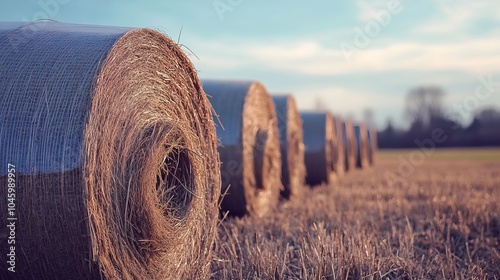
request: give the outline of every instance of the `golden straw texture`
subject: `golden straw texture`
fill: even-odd
[[[345,148],[345,167],[347,171],[351,171],[355,169],[356,168],[357,148],[357,144],[355,135],[354,131],[354,127],[351,121],[347,120],[346,119],[343,123],[344,142]]]
[[[30,137],[27,146],[15,145],[14,141],[7,141],[6,149],[23,156],[14,157],[14,163],[19,165],[17,214],[20,222],[18,230],[18,271],[14,276],[21,279],[205,279],[210,273],[209,265],[215,235],[220,191],[219,159],[216,150],[215,128],[211,114],[211,107],[202,89],[193,66],[175,42],[158,32],[147,29],[129,29],[52,23],[48,23],[27,35],[30,44],[18,46],[19,54],[27,54],[31,62],[17,56],[19,63],[13,71],[25,75],[4,77],[0,85],[10,84],[19,85],[0,92],[2,103],[14,108],[1,113],[15,114],[15,96],[30,95],[36,108],[46,109],[38,120],[41,127],[39,138]],[[24,156],[32,154],[31,158],[44,158],[43,149],[51,149],[54,155],[39,163]],[[10,50],[4,39],[18,30],[0,33],[0,48]],[[77,154],[75,158],[57,158],[59,154]],[[25,123],[27,131],[36,129],[36,123]],[[0,55],[0,66],[9,60]],[[25,112],[31,118],[37,118],[36,113]],[[58,114],[72,116],[64,119],[58,118]],[[0,188],[0,195],[5,198],[4,188]],[[5,140],[8,135],[0,134],[0,140]],[[44,66],[37,71],[29,69]],[[1,160],[10,158],[2,154]],[[0,278],[7,276],[2,270]]]
[[[376,165],[375,164],[376,160],[376,156],[378,148],[378,142],[377,133],[376,129],[371,127],[367,131],[367,135],[369,146],[369,162],[370,166]]]
[[[341,117],[337,115],[333,116],[334,128],[334,134],[336,149],[335,147],[334,165],[334,169],[337,176],[342,176],[346,173],[345,160],[345,145],[344,141],[343,122]]]
[[[366,126],[363,124],[357,124],[359,125],[354,125],[354,129],[356,140],[357,146],[357,150],[356,167],[360,168],[364,168],[368,167],[369,161],[368,162],[369,150],[369,146]]]
[[[276,111],[280,136],[280,147],[282,162],[282,181],[284,188],[281,193],[282,197],[287,198],[298,196],[302,187],[304,186],[305,180],[304,147],[303,140],[302,121],[296,105],[295,99],[290,95],[278,95],[272,97],[275,104]]]
[[[330,184],[336,179],[334,171],[335,164],[334,161],[335,152],[334,125],[332,115],[327,112],[302,112],[301,116],[303,123],[303,134],[305,149],[306,183],[312,186],[318,185],[323,183]]]
[[[225,195],[221,202],[222,211],[228,211],[232,215],[243,215],[247,213],[256,216],[263,216],[270,212],[277,204],[281,187],[281,159],[279,147],[279,139],[276,115],[273,102],[264,86],[258,82],[203,80],[203,87],[216,111],[215,120],[220,123],[217,127],[217,136],[220,140],[219,151],[222,163],[221,169],[222,183],[222,191]]]

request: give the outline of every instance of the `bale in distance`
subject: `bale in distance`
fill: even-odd
[[[332,115],[328,112],[302,112],[301,116],[303,123],[303,134],[305,150],[306,179],[306,183],[312,186],[318,185],[323,183],[330,184],[335,180],[334,165],[334,153],[335,149],[334,126]]]
[[[343,123],[344,142],[345,148],[345,167],[347,171],[351,171],[355,169],[356,168],[357,152],[357,146],[356,137],[354,132],[354,128],[352,122],[348,120],[344,120]]]
[[[369,165],[371,166],[375,165],[375,161],[376,155],[378,148],[377,132],[376,129],[372,128],[368,128],[367,131],[367,136],[369,148],[369,157],[368,155],[369,161]]]
[[[281,193],[282,197],[287,198],[295,197],[299,195],[300,191],[304,184],[305,180],[304,147],[303,141],[302,122],[296,104],[295,99],[290,95],[274,95],[273,97],[277,117],[279,132],[281,157],[282,161],[282,183],[284,188]]]
[[[334,159],[335,163],[335,174],[340,177],[344,175],[346,171],[345,162],[345,145],[344,141],[343,122],[341,117],[337,115],[333,115],[334,127],[334,134],[336,146]]]
[[[254,81],[237,81],[203,80],[203,87],[209,98],[215,111],[216,131],[221,144],[218,148],[221,160],[222,191],[224,195],[221,202],[221,210],[232,215],[241,216],[247,214],[259,217],[264,216],[277,206],[281,187],[281,158],[279,144],[279,137],[276,114],[273,102],[265,87],[261,83]]]
[[[356,167],[361,169],[364,168],[368,167],[369,161],[368,162],[369,150],[368,151],[369,147],[367,136],[367,130],[365,125],[363,124],[359,124],[354,126],[354,129],[356,138],[357,150]]]
[[[1,279],[195,279],[209,277],[211,253],[216,234],[217,204],[220,193],[219,159],[216,150],[215,127],[211,117],[211,108],[191,63],[175,42],[154,30],[41,22],[37,23],[0,23],[0,117],[0,168],[0,197],[6,197],[7,164],[16,165],[16,216],[19,222],[16,228],[16,273],[7,272],[5,265],[0,272]],[[6,228],[2,227],[0,234],[2,244],[7,244]],[[1,203],[0,210],[7,214],[7,204]],[[0,260],[6,263],[3,249]]]

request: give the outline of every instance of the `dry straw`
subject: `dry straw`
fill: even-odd
[[[367,137],[369,145],[369,154],[368,159],[369,157],[369,162],[370,166],[373,166],[374,165],[376,160],[375,160],[378,148],[378,144],[377,133],[376,129],[372,128],[369,128],[367,131]]]
[[[366,126],[363,124],[357,124],[359,125],[354,125],[355,136],[356,138],[357,148],[356,167],[360,168],[364,168],[368,167],[369,161],[368,159],[369,155],[369,146]]]
[[[281,193],[284,198],[290,198],[299,196],[300,191],[304,184],[305,180],[304,147],[303,140],[302,121],[296,105],[295,99],[290,95],[277,95],[272,97],[275,105],[278,122],[278,126],[280,135],[280,146],[282,162],[282,181],[284,188]]]
[[[334,122],[331,114],[327,112],[302,112],[301,116],[303,123],[303,134],[305,149],[306,183],[312,186],[324,183],[329,184],[336,179],[334,171],[335,165],[334,159],[336,146],[334,135]]]
[[[116,28],[54,23],[38,23],[25,26],[18,24],[0,24],[0,115],[2,119],[0,126],[0,171],[2,186],[6,180],[7,162],[16,165],[16,214],[19,222],[16,229],[17,273],[11,274],[2,269],[0,278],[19,279],[196,279],[208,277],[217,219],[217,203],[220,193],[220,177],[214,125],[210,105],[202,89],[193,66],[175,42],[160,33],[147,29]],[[4,239],[6,228],[1,227],[1,244],[8,244]],[[0,197],[7,197],[6,188],[1,186]],[[0,212],[7,213],[6,204],[2,202]],[[1,262],[5,264],[6,254],[2,251]]]
[[[334,126],[334,134],[336,146],[334,159],[335,163],[334,168],[335,168],[335,172],[337,176],[342,176],[346,173],[345,160],[345,145],[344,140],[343,121],[341,117],[337,115],[333,116]]]
[[[281,159],[279,147],[279,139],[276,115],[274,105],[270,96],[263,85],[258,82],[248,81],[227,81],[205,80],[203,86],[216,112],[217,136],[220,140],[219,152],[221,160],[222,192],[225,194],[221,202],[222,211],[228,211],[232,215],[243,215],[247,213],[256,216],[263,216],[275,207],[278,201],[281,187]]]
[[[343,123],[344,142],[345,148],[345,167],[347,171],[351,171],[355,169],[356,168],[357,150],[357,144],[354,129],[354,127],[351,121],[347,120],[346,119]]]

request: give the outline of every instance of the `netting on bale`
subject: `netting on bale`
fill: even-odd
[[[284,198],[288,198],[298,196],[304,184],[305,180],[304,147],[303,141],[302,122],[296,104],[295,99],[290,95],[276,95],[272,97],[275,105],[279,131],[281,157],[282,161],[282,182],[284,188],[281,193]]]
[[[305,149],[306,183],[312,186],[318,185],[323,183],[330,184],[335,180],[334,165],[334,152],[336,148],[334,136],[334,126],[333,119],[330,113],[326,112],[302,112],[301,116],[303,123],[303,138]]]
[[[356,167],[360,168],[364,168],[368,167],[369,146],[367,136],[367,130],[365,125],[363,124],[357,124],[359,125],[354,125],[354,129],[356,140],[357,147],[356,162]]]
[[[346,119],[343,123],[344,142],[345,148],[345,166],[346,170],[350,171],[355,169],[356,167],[357,153],[357,144],[353,125],[351,121],[347,120]]]
[[[335,155],[334,162],[335,160],[334,169],[337,176],[341,176],[345,174],[346,169],[345,164],[345,148],[344,139],[343,122],[341,117],[337,115],[333,116],[334,126],[334,134],[336,146]]]
[[[263,216],[277,205],[281,188],[281,159],[279,147],[279,139],[276,114],[273,102],[265,87],[260,82],[248,81],[232,81],[202,80],[203,88],[209,97],[215,111],[214,118],[216,125],[217,136],[220,141],[219,151],[221,161],[222,193],[225,194],[221,202],[221,210],[230,214],[240,216],[246,214],[257,216]]]
[[[367,131],[367,138],[369,149],[369,155],[368,157],[370,166],[372,166],[376,163],[375,162],[376,155],[378,148],[377,131],[373,128],[368,128]]]
[[[0,197],[7,197],[8,164],[15,165],[16,273],[11,273],[3,265],[0,275],[3,279],[193,279],[207,278],[217,223],[217,203],[220,193],[220,173],[212,111],[192,64],[174,41],[153,30],[66,24],[49,22],[27,24],[15,23],[0,23],[0,161]],[[0,262],[6,263],[7,228],[3,226],[0,230],[1,253]],[[7,204],[0,203],[0,211],[7,214]],[[7,223],[5,215],[1,215],[3,224]]]

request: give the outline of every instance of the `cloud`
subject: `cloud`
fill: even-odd
[[[462,0],[442,0],[437,2],[437,7],[449,18],[460,20],[463,22],[469,21],[485,15],[491,15],[496,16],[496,19],[500,19],[500,15],[494,10],[496,9],[499,1],[493,0],[474,1]],[[491,13],[492,9],[496,12]]]
[[[376,117],[379,124],[383,123],[387,117],[402,114],[404,103],[404,93],[410,87],[425,84],[434,84],[444,86],[449,93],[448,102],[455,102],[473,92],[478,76],[493,73],[495,77],[500,76],[498,68],[500,64],[500,39],[494,38],[479,39],[460,42],[429,43],[425,42],[396,42],[384,41],[376,47],[370,48],[353,55],[353,60],[349,63],[338,48],[330,48],[316,41],[299,39],[280,42],[259,42],[247,40],[232,41],[230,44],[204,40],[199,42],[194,38],[189,44],[200,59],[193,60],[198,69],[202,71],[202,76],[225,78],[245,77],[260,78],[270,89],[275,88],[293,92],[301,109],[313,109],[318,99],[327,108],[344,116],[354,115],[359,120],[365,107],[376,109]],[[492,98],[490,102],[499,102],[498,98]],[[262,73],[256,77],[256,73]]]
[[[298,88],[293,92],[298,100],[299,107],[303,109],[312,109],[316,106],[318,102],[338,113],[347,114],[354,112],[357,112],[365,108],[369,108],[374,106],[374,104],[380,104],[379,108],[388,108],[400,106],[400,102],[389,95],[380,93],[375,90],[355,90],[346,87],[332,86],[321,86],[315,87],[308,84],[307,88]]]
[[[229,67],[234,70],[238,63],[245,66],[252,65],[264,67],[286,72],[305,75],[321,75],[325,76],[358,73],[385,72],[405,70],[426,71],[456,71],[468,73],[475,75],[496,72],[500,63],[500,39],[492,38],[456,43],[440,43],[433,44],[417,42],[408,42],[388,43],[383,46],[362,50],[353,54],[352,62],[348,62],[339,48],[329,48],[317,42],[309,41],[288,42],[281,44],[257,44],[253,42],[239,43],[230,47],[220,44],[212,48],[203,48],[203,57],[211,57],[214,63],[220,58],[220,67]]]
[[[473,1],[461,0],[443,0],[435,2],[437,12],[435,19],[420,25],[416,25],[414,29],[415,34],[426,35],[455,34],[460,34],[460,31],[463,31],[470,27],[474,22],[485,19],[489,19],[496,22],[500,21],[500,15],[498,12],[498,1],[494,0]]]
[[[388,1],[386,0],[374,0],[370,1],[362,0],[358,0],[355,2],[359,12],[358,13],[358,19],[362,22],[366,22],[374,19],[376,13],[382,10],[386,10]]]

